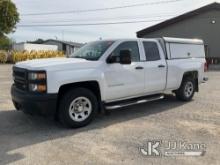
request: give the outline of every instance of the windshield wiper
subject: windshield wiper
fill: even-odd
[[[76,56],[71,56],[71,58],[77,58],[86,59],[84,57]]]
[[[84,59],[90,61],[97,61],[97,59],[88,58],[84,57],[76,56],[72,56],[69,58],[77,58]]]

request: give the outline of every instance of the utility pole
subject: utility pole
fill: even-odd
[[[62,30],[62,39],[64,42],[64,30]]]

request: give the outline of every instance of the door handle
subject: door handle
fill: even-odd
[[[164,66],[166,65],[162,65],[162,64],[157,67],[162,68],[166,67]]]
[[[141,70],[145,68],[141,66],[138,66],[134,69],[139,70]]]

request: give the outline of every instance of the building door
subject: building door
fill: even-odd
[[[205,49],[205,55],[207,59],[209,56],[209,49],[208,45],[204,45]]]
[[[63,50],[61,50],[65,53],[63,54],[66,54],[67,46],[66,44],[63,44],[62,48],[63,46]]]

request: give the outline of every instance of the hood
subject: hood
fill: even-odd
[[[99,61],[89,61],[84,59],[74,58],[49,58],[47,59],[42,59],[30,60],[22,62],[18,62],[15,66],[20,68],[24,68],[30,70],[61,70],[71,68],[77,68],[81,69],[86,68],[92,68],[96,67],[102,63]]]

